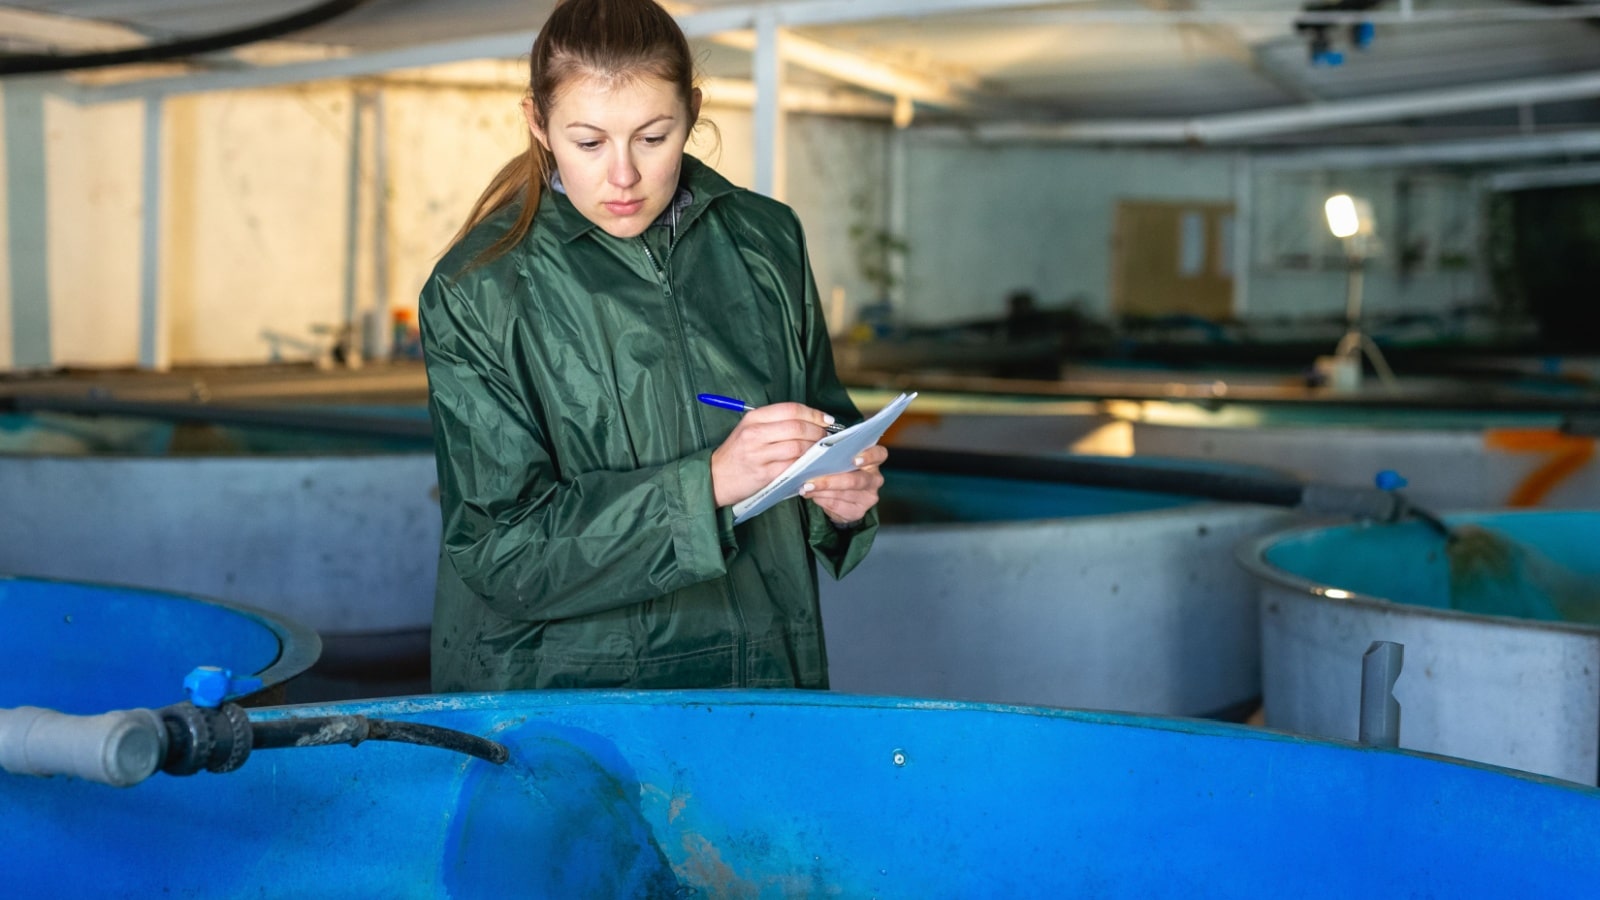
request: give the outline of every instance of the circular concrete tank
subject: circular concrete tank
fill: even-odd
[[[321,671],[425,669],[440,529],[433,455],[428,440],[324,436],[264,428],[201,426],[152,421],[111,422],[90,416],[5,416],[10,441],[0,456],[0,491],[7,513],[0,517],[0,570],[29,576],[111,583],[226,599],[286,616],[314,628],[326,643]]]
[[[1315,736],[1354,738],[1357,733],[1362,655],[1374,640],[1404,644],[1404,667],[1393,691],[1401,706],[1400,746],[1594,784],[1600,771],[1600,626],[1477,614],[1452,608],[1450,564],[1441,537],[1418,522],[1379,526],[1350,525],[1299,530],[1259,538],[1240,549],[1240,561],[1259,580],[1265,717],[1267,726]],[[1600,532],[1600,513],[1574,511],[1452,515],[1450,523],[1483,525],[1586,579],[1600,573],[1600,556],[1594,552]]]
[[[1378,471],[1396,470],[1411,482],[1406,493],[1417,503],[1436,509],[1485,509],[1501,507],[1581,508],[1600,506],[1600,465],[1595,462],[1595,436],[1565,432],[1563,419],[1555,414],[1381,409],[1306,405],[1274,407],[1233,404],[1214,411],[1187,404],[1143,403],[1131,414],[1131,445],[1137,454],[1271,465],[1310,480],[1349,485],[1370,485]]]
[[[1253,710],[1260,693],[1258,627],[1254,584],[1232,561],[1236,543],[1283,526],[1292,516],[1278,508],[1197,502],[1185,497],[1037,482],[895,471],[892,450],[881,505],[884,521],[870,555],[842,581],[819,575],[831,686],[842,692],[1237,718]],[[1205,470],[1207,464],[1167,462]]]

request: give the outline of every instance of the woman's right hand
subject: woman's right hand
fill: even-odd
[[[789,466],[827,433],[824,426],[833,422],[833,417],[799,403],[787,402],[758,407],[744,414],[728,438],[711,455],[712,486],[717,507],[729,506],[753,495]]]

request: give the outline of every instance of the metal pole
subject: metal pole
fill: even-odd
[[[143,217],[141,243],[140,369],[164,372],[170,368],[167,311],[161,292],[161,244],[162,204],[164,185],[162,174],[164,147],[164,99],[159,95],[149,97],[145,102],[144,152],[142,182]]]
[[[753,64],[757,97],[754,111],[755,127],[755,191],[782,201],[786,194],[785,139],[785,116],[781,103],[783,64],[780,46],[781,36],[776,12],[768,10],[757,16],[757,43]]]
[[[43,79],[9,79],[0,93],[4,114],[7,238],[9,259],[11,366],[20,369],[41,369],[53,366],[52,301],[49,259],[50,210],[47,183],[49,164],[46,105],[51,89]]]
[[[889,234],[902,240],[909,240],[909,137],[906,130],[897,128],[889,135],[889,184],[887,217]],[[888,298],[896,320],[904,320],[907,316],[908,291],[906,281],[908,274],[906,254],[890,252],[888,262],[891,280]]]
[[[348,137],[346,235],[345,245],[346,263],[342,321],[336,324],[335,340],[339,341],[341,328],[346,351],[346,365],[359,365],[362,352],[358,347],[362,336],[360,325],[360,275],[363,199],[363,169],[366,113],[371,100],[366,89],[357,88],[353,91]]]
[[[1250,154],[1240,153],[1234,156],[1234,210],[1232,218],[1232,247],[1231,262],[1233,285],[1232,311],[1235,318],[1244,316],[1248,310],[1253,258],[1253,194],[1254,166]]]
[[[374,315],[378,318],[376,345],[365,349],[376,358],[388,358],[391,352],[389,323],[391,300],[389,293],[390,285],[388,228],[389,214],[389,164],[385,94],[380,91],[373,96],[374,185],[373,262]]]

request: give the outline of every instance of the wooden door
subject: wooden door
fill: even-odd
[[[1118,315],[1149,317],[1192,315],[1215,321],[1231,318],[1233,309],[1232,240],[1233,204],[1125,200],[1118,203],[1114,228],[1113,309]]]

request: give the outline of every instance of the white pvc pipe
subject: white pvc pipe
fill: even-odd
[[[1600,72],[1587,72],[1572,76],[1523,80],[1453,89],[1416,92],[1355,100],[1173,120],[1109,120],[1050,123],[1016,122],[981,124],[969,129],[941,129],[935,134],[974,137],[982,141],[1114,142],[1214,144],[1338,126],[1519,105],[1579,99],[1600,96]]]
[[[1256,155],[1254,162],[1257,168],[1282,171],[1362,168],[1440,163],[1471,164],[1553,156],[1566,156],[1600,152],[1600,130],[1570,132],[1459,141],[1451,141],[1388,147],[1355,147],[1281,154]]]

